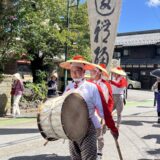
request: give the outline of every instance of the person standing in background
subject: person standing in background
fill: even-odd
[[[57,73],[53,73],[51,76],[51,78],[49,82],[48,83],[48,93],[47,94],[48,98],[51,98],[56,96],[57,94],[57,76],[58,78]]]
[[[19,104],[21,98],[24,90],[24,87],[23,82],[19,73],[15,73],[13,76],[13,82],[11,92],[12,97],[13,95],[13,107],[12,105],[13,110],[12,114],[14,118],[18,115],[20,115],[20,111]]]
[[[157,81],[153,84],[152,89],[153,92],[154,90],[154,94],[157,104],[156,102],[157,106],[157,113],[158,119],[157,123],[160,123],[160,78],[157,77]]]

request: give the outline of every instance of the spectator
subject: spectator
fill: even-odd
[[[152,91],[154,91],[155,98],[157,103],[157,111],[158,119],[158,123],[160,123],[160,78],[157,78],[157,81],[153,84],[152,89]]]
[[[13,97],[13,104],[12,109],[13,107],[13,111],[12,113],[14,118],[17,116],[15,115],[20,115],[20,113],[19,102],[22,96],[24,89],[23,82],[19,73],[15,73],[13,76],[13,81],[12,85],[11,94]]]
[[[57,76],[58,78],[57,73],[53,73],[51,76],[51,78],[49,82],[48,83],[48,93],[47,94],[48,98],[51,98],[56,96],[57,94]]]

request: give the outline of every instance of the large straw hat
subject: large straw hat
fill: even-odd
[[[13,73],[13,78],[20,80],[21,80],[21,77],[19,73],[15,73],[14,75]]]
[[[117,67],[112,69],[111,68],[111,72],[119,75],[126,76],[126,73],[121,67]]]
[[[85,64],[91,64],[85,60],[81,55],[77,55],[72,58],[72,59],[65,62],[60,63],[60,67],[64,68],[65,69],[69,69],[67,70],[71,69],[71,68],[73,65],[76,66],[83,68]]]
[[[104,64],[96,64],[90,63],[90,64],[85,66],[85,70],[92,70],[96,68],[97,68],[102,71],[102,75],[103,74],[107,77],[109,77],[108,73],[106,69],[106,65]]]

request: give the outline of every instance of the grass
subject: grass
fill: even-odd
[[[0,127],[3,126],[7,126],[19,124],[27,123],[31,122],[35,122],[36,120],[36,118],[0,118]]]
[[[134,102],[136,101],[130,101],[126,103],[126,107],[130,107],[143,106],[153,106],[153,100],[146,100],[142,101]]]

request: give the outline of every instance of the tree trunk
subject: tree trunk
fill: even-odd
[[[44,57],[39,57],[37,54],[32,62],[31,60],[31,66],[33,77],[33,82],[38,83],[38,78],[36,74],[38,70],[39,70],[43,71],[44,69],[43,65],[43,61]]]

